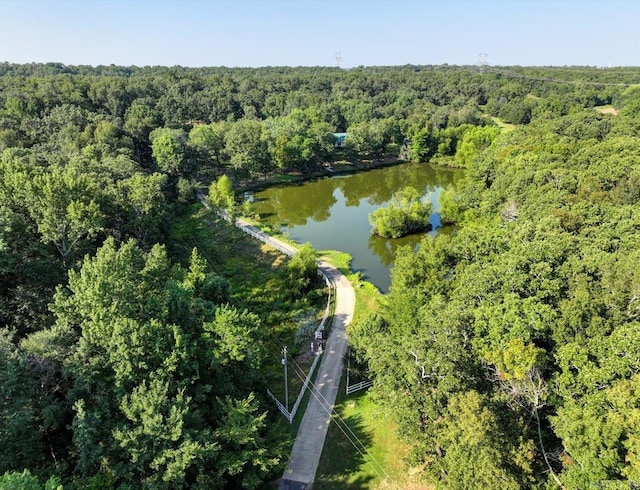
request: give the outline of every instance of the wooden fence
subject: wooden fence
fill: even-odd
[[[372,386],[374,381],[366,380],[355,384],[346,386],[346,394],[349,395],[360,390],[368,388]]]

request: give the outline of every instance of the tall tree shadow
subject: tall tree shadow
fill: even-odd
[[[371,488],[376,470],[371,468],[370,464],[375,467],[376,463],[366,451],[372,444],[372,438],[365,424],[363,417],[358,414],[345,417],[339,417],[334,414],[329,427],[320,463],[313,486],[314,490],[323,489],[347,489],[354,490]],[[362,391],[342,401],[341,405],[357,402],[357,400],[366,392]],[[339,414],[343,411],[341,406],[336,406],[336,410]],[[343,384],[341,390],[345,388]]]

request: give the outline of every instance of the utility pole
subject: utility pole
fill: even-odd
[[[339,69],[340,67],[340,63],[342,59],[342,55],[341,52],[336,52],[335,55],[336,65]]]
[[[282,363],[284,368],[284,372],[285,394],[285,406],[287,411],[289,411],[288,394],[288,387],[287,364],[287,346],[283,346],[282,353],[283,354]]]

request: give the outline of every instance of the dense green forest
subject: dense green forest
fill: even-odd
[[[396,259],[391,288],[379,312],[351,328],[350,340],[373,373],[377,397],[394,412],[404,437],[413,445],[413,463],[423,465],[431,480],[446,488],[628,488],[621,482],[640,482],[640,137],[639,89],[626,89],[618,116],[587,109],[560,116],[533,118],[529,124],[498,135],[488,147],[468,158],[466,182],[458,196],[446,196],[442,213],[447,221],[459,224],[458,234],[424,239],[418,250],[404,249]]]
[[[414,66],[341,69],[268,67],[258,69],[34,65],[3,64],[0,70],[0,470],[5,482],[78,488],[256,488],[281,473],[290,436],[264,398],[270,337],[317,296],[295,263],[278,273],[269,305],[252,299],[254,276],[243,276],[224,248],[235,239],[227,227],[214,228],[221,250],[206,250],[188,226],[195,208],[195,188],[221,177],[225,187],[285,173],[312,176],[329,164],[375,161],[390,154],[467,168],[467,186],[459,196],[442,196],[442,220],[459,225],[455,237],[424,241],[417,251],[405,250],[397,260],[391,288],[381,313],[353,326],[351,340],[375,379],[375,392],[395,413],[417,461],[446,488],[502,487],[544,487],[548,483],[587,489],[592,482],[623,479],[640,481],[640,377],[638,234],[640,92],[633,85],[639,72],[629,69]],[[333,132],[348,132],[346,148],[335,150]],[[614,105],[621,113],[602,114],[592,107]],[[495,121],[516,125],[513,131],[501,130]]]

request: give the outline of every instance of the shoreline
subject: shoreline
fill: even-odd
[[[346,175],[356,173],[403,164],[412,162],[410,160],[404,159],[397,156],[388,156],[376,161],[369,160],[358,163],[348,162],[338,162],[308,174],[304,174],[297,172],[271,174],[267,178],[259,177],[255,180],[240,180],[234,183],[234,192],[239,193],[249,191],[263,190],[267,188],[283,185],[289,185],[303,183],[309,181],[337,175]],[[442,158],[434,158],[428,161],[419,163],[426,163],[443,168],[456,169],[463,168],[452,164],[452,160],[443,156]]]
[[[410,161],[393,156],[376,161],[366,161],[358,163],[352,163],[348,162],[342,163],[335,163],[328,167],[324,167],[320,170],[315,171],[308,174],[304,174],[296,172],[269,175],[266,179],[262,178],[255,180],[241,180],[233,185],[237,192],[254,191],[280,185],[290,185],[336,175],[343,175],[361,172],[406,163]]]

